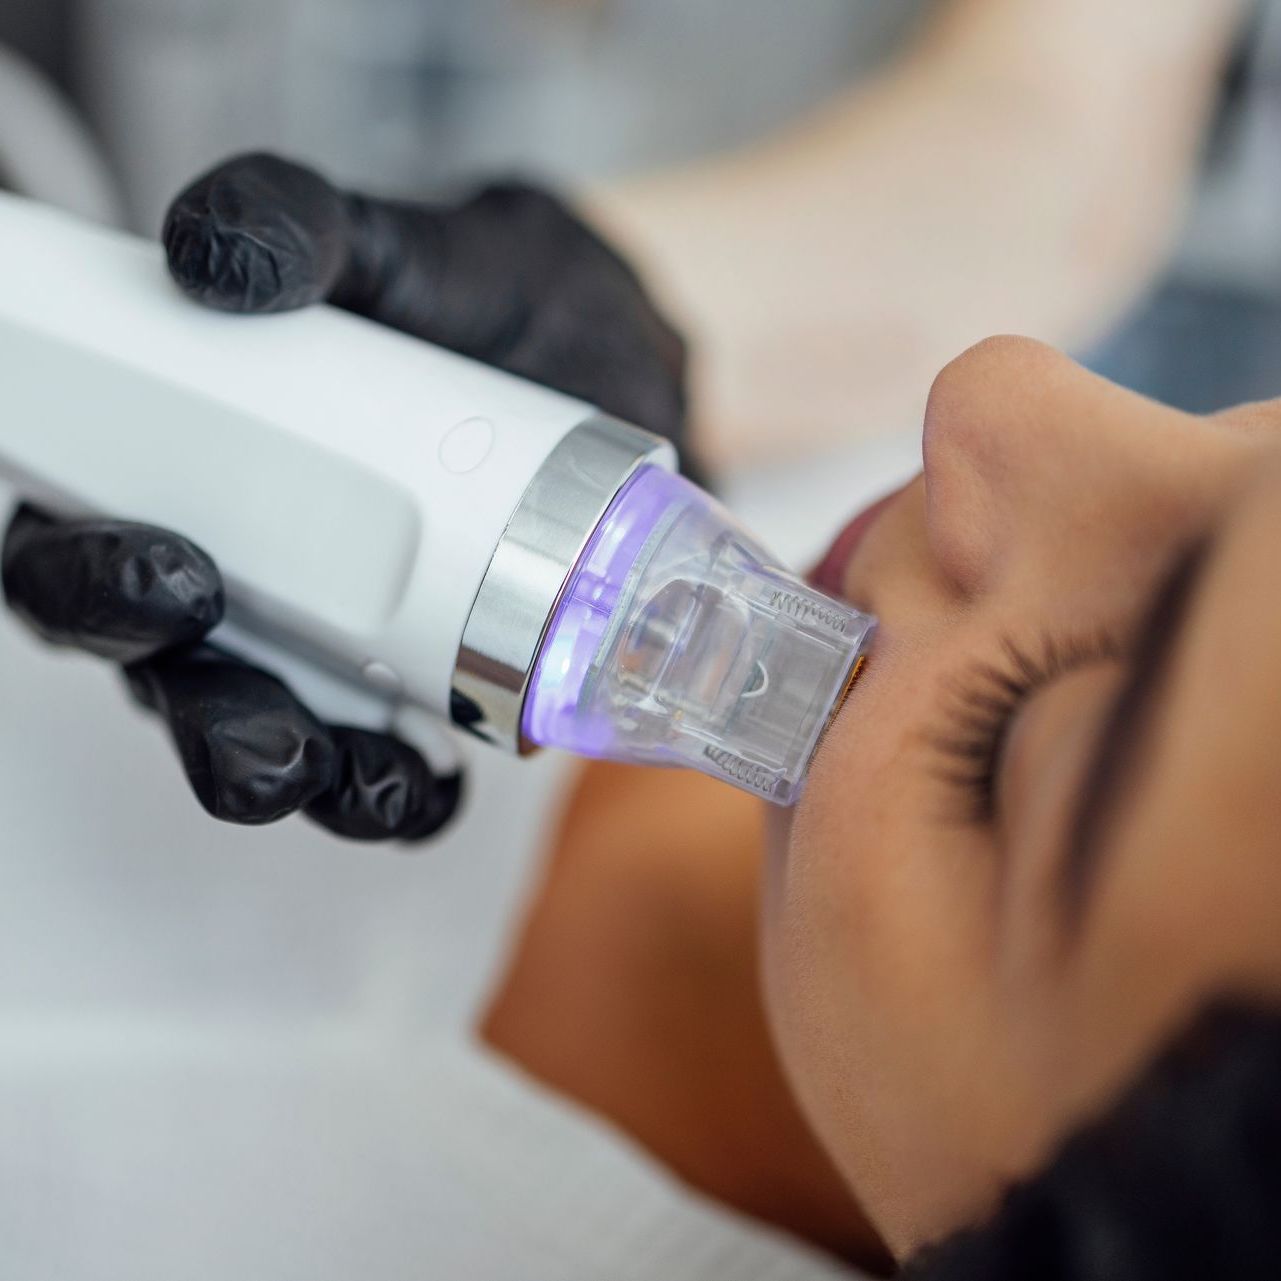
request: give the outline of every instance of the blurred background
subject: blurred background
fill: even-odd
[[[154,236],[169,198],[195,174],[236,150],[270,148],[313,163],[347,185],[430,199],[482,175],[515,171],[576,190],[669,297],[695,348],[698,409],[714,427],[707,448],[730,504],[787,557],[803,563],[845,515],[916,467],[921,408],[932,372],[969,342],[995,330],[1022,330],[1067,347],[1113,378],[1192,410],[1281,392],[1281,0],[1073,0],[345,0],[0,0],[0,184]],[[541,1177],[527,1146],[574,1143],[596,1178],[719,1239],[713,1207],[678,1207],[646,1161],[485,1057],[469,1040],[536,871],[563,766],[475,753],[464,820],[417,860],[359,854],[300,822],[265,832],[217,827],[196,809],[157,727],[126,710],[113,674],[86,659],[49,655],[4,616],[0,623],[0,1245],[17,1277],[503,1276],[476,1259],[512,1168],[523,1168],[534,1202]],[[974,15],[1016,10],[1025,18],[995,63]],[[556,1277],[553,1225],[531,1239],[524,1278]],[[488,1145],[469,1142],[458,1116],[487,1127]],[[603,1255],[596,1275],[629,1275]]]
[[[805,21],[768,0],[690,5],[670,0],[642,4],[597,0],[29,0],[0,3],[0,41],[27,54],[67,89],[92,122],[126,188],[131,219],[153,231],[169,198],[197,169],[237,150],[259,145],[299,156],[356,184],[420,196],[479,173],[517,169],[565,180],[597,178],[693,158],[752,140],[831,95],[890,56],[907,38],[928,0],[852,6],[844,0],[807,0]]]
[[[477,175],[520,171],[573,189],[748,148],[894,64],[919,40],[926,21],[952,6],[933,0],[806,0],[800,9],[759,0],[648,0],[106,0],[0,0],[0,43],[28,60],[69,97],[107,158],[113,191],[96,205],[141,232],[155,233],[167,201],[193,174],[234,151],[265,146],[309,161],[346,183],[412,196],[432,195]],[[1075,348],[1112,377],[1193,409],[1275,393],[1272,353],[1281,325],[1281,5],[1271,0],[1210,0],[1205,9],[1236,10],[1226,46],[1216,52],[1212,99],[1200,115],[1196,161],[1186,178],[1176,237],[1118,308],[1111,297],[1089,324],[1070,328]],[[0,163],[31,148],[13,112],[0,126]],[[1163,112],[1136,75],[1127,113]]]

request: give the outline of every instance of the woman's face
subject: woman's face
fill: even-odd
[[[766,983],[772,1021],[789,1074],[813,1125],[892,1248],[900,1254],[986,1215],[1007,1183],[1039,1166],[1066,1131],[1106,1102],[1210,995],[1281,993],[1281,403],[1200,419],[1169,410],[1101,381],[1050,350],[1020,339],[996,339],[971,350],[939,375],[927,411],[924,474],[882,509],[852,547],[835,548],[819,577],[882,621],[871,663],[821,746],[801,805],[777,823],[766,904]]]

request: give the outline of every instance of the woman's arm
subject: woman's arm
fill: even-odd
[[[918,422],[932,372],[958,351],[989,332],[1021,330],[1070,347],[1096,334],[1152,275],[1168,250],[1242,2],[1231,0],[952,0],[896,65],[772,141],[707,165],[629,182],[595,195],[595,215],[640,263],[693,337],[698,357],[694,399],[703,452],[712,465]]]

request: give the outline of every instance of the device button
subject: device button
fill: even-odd
[[[367,683],[377,692],[384,696],[394,698],[402,694],[402,682],[397,673],[385,663],[378,660],[368,660],[362,668],[362,675]]]
[[[488,456],[494,444],[495,430],[493,422],[486,417],[472,417],[459,422],[448,430],[440,442],[438,453],[440,464],[448,471],[454,474],[465,474],[474,470],[482,464]]]

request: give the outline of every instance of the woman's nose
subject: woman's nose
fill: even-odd
[[[1028,339],[996,336],[969,349],[947,365],[933,380],[925,414],[923,444],[927,520],[932,549],[944,576],[964,594],[980,590],[1000,553],[999,539],[1014,521],[1014,510],[1028,492],[1025,471],[1032,451],[1026,435],[1045,435],[1044,385],[1058,354]]]
[[[1054,349],[1029,339],[1004,337],[986,340],[957,358],[937,376],[929,397],[924,432],[927,525],[931,548],[939,569],[956,591],[967,595],[985,590],[996,578],[1023,565],[1043,575],[1049,566],[1066,571],[1089,560],[1091,547],[1107,550],[1183,519],[1212,464],[1203,446],[1208,430],[1202,421],[1166,408],[1097,378]]]

